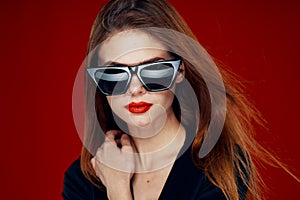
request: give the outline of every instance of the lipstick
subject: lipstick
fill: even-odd
[[[126,106],[126,108],[130,111],[128,112],[135,113],[144,113],[148,111],[151,107],[153,104],[145,102],[131,102],[131,103]]]

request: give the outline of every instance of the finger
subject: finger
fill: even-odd
[[[95,169],[95,163],[96,165],[95,161],[96,163],[95,157],[93,157],[90,162],[91,162],[93,169]]]
[[[105,143],[108,144],[106,143],[112,144],[117,146],[116,138],[118,134],[119,135],[121,132],[118,130],[111,130],[107,132],[106,131],[105,137],[105,141],[104,145]]]
[[[122,146],[128,145],[131,146],[131,141],[128,135],[127,134],[123,134],[121,137],[120,141]]]
[[[109,130],[111,131],[107,131],[105,135],[107,139],[111,140],[109,141],[114,141],[119,135],[120,137],[121,131],[119,130]]]
[[[123,151],[131,152],[133,151],[132,148],[131,141],[128,135],[127,134],[123,134],[121,137],[120,142],[122,147],[121,147]]]

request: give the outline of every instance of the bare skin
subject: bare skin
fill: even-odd
[[[133,176],[133,164],[131,165],[129,163],[134,163],[133,158],[128,152],[134,152],[129,137],[124,133],[119,141],[122,148],[117,147],[117,143],[115,140],[116,136],[120,134],[120,131],[110,131],[106,133],[106,139],[102,146],[98,150],[96,155],[91,161],[92,165],[95,170],[97,175],[101,180],[103,184],[107,189],[107,194],[110,200],[121,199],[128,200],[132,199],[130,188],[130,181]],[[128,171],[123,172],[112,168],[106,165],[110,163],[110,157],[112,157],[121,164],[124,163],[129,164]]]
[[[174,163],[178,151],[166,154],[165,157],[173,156],[173,162],[171,162],[166,166],[162,167],[161,169],[144,173],[134,173],[135,166],[142,158],[138,162],[132,153],[136,151],[136,148],[128,135],[115,130],[116,131],[110,131],[106,133],[107,138],[103,144],[98,150],[96,156],[91,161],[92,165],[101,181],[107,189],[107,193],[110,200],[125,199],[123,200],[132,199],[132,195],[136,199],[143,200],[158,199]],[[178,141],[184,139],[184,131],[180,133]],[[133,194],[131,194],[130,186],[130,182],[132,182],[133,190]],[[113,167],[114,166],[122,166],[122,171]],[[116,140],[121,133],[122,135],[120,140]]]
[[[123,120],[127,123],[131,138],[128,135],[115,130],[106,132],[106,140],[98,150],[91,162],[97,175],[107,189],[107,195],[110,200],[131,200],[133,195],[135,199],[143,200],[158,199],[180,149],[185,139],[185,131],[176,118],[172,108],[172,104],[174,96],[172,89],[158,92],[148,92],[134,74],[128,89],[125,94],[114,96],[108,96],[107,99],[113,111]],[[151,60],[169,60],[173,58],[170,55],[159,42],[150,36],[142,32],[129,32],[118,34],[106,40],[100,49],[99,54],[101,58],[100,64],[120,63],[129,66],[133,66],[139,63]],[[125,107],[129,102],[139,102],[141,101],[150,103],[153,105],[149,111],[141,114],[130,113]],[[175,81],[175,85],[183,80],[184,73],[179,73]],[[133,189],[133,194],[131,194],[130,183],[132,183]],[[185,67],[181,66],[182,72]],[[122,135],[120,140],[115,138],[120,138],[120,134]]]

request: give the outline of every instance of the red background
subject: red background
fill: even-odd
[[[33,1],[27,0],[6,1],[0,2],[1,8],[0,16],[1,22],[1,91],[1,168],[1,199],[61,199],[63,173],[68,166],[80,153],[81,143],[74,125],[72,115],[72,89],[76,73],[85,55],[90,29],[97,12],[106,1],[96,0]],[[269,123],[270,131],[258,131],[257,137],[261,143],[270,148],[280,156],[290,167],[299,172],[300,163],[299,154],[299,119],[300,81],[298,77],[300,70],[299,60],[300,30],[299,2],[291,0],[279,1],[261,0],[233,1],[227,0],[222,1],[170,0],[187,21],[203,46],[215,57],[222,61],[234,71],[250,82],[247,86],[250,95]],[[263,172],[266,182],[269,187],[268,199],[294,199],[300,195],[300,185],[282,170],[266,167]]]

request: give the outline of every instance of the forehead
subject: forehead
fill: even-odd
[[[128,30],[115,34],[104,41],[99,48],[98,55],[100,64],[109,64],[109,62],[115,62],[127,64],[135,64],[143,61],[144,60],[148,60],[155,57],[159,57],[167,59],[171,57],[165,47],[155,38],[144,32],[136,30]]]

